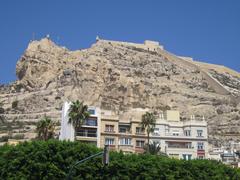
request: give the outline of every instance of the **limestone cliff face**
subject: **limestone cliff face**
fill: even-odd
[[[174,55],[158,47],[149,49],[147,46],[129,43],[99,40],[88,49],[73,51],[58,46],[48,39],[41,39],[43,40],[31,42],[21,58],[17,64],[16,72],[19,80],[10,85],[0,87],[0,99],[4,104],[6,118],[11,126],[16,128],[10,128],[13,134],[22,133],[27,138],[31,138],[35,136],[34,132],[35,124],[42,116],[47,115],[57,120],[61,119],[60,112],[62,103],[67,100],[69,101],[78,99],[82,100],[89,105],[98,106],[104,109],[109,109],[119,114],[123,113],[127,110],[137,108],[149,108],[154,110],[179,109],[183,118],[188,118],[193,114],[198,118],[205,117],[209,124],[209,137],[211,143],[220,143],[231,139],[236,140],[240,137],[240,107],[239,103],[240,89],[240,74],[225,67],[202,63]],[[12,102],[17,101],[17,107],[12,108]],[[4,134],[8,133],[3,127],[0,131]]]

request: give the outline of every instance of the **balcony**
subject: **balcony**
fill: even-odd
[[[119,134],[131,134],[131,133],[130,129],[119,129]]]
[[[109,133],[110,134],[115,133],[115,131],[109,130],[105,130],[104,133]]]
[[[194,149],[194,147],[193,147],[191,142],[183,142],[171,141],[167,141],[169,142],[165,142],[167,143],[167,147],[173,149]]]
[[[131,134],[132,133],[131,130],[130,125],[126,124],[128,125],[123,124],[125,125],[119,125],[119,134]]]
[[[118,149],[123,151],[124,152],[135,152],[135,149],[134,149],[132,144],[120,144],[119,146],[118,144]]]
[[[197,151],[197,155],[205,155],[205,150],[203,149],[198,149]]]
[[[180,147],[175,147],[169,146],[166,148],[166,152],[169,154],[177,154],[186,153],[190,153],[191,154],[196,152],[197,151],[193,148],[195,147],[184,147],[186,146]]]
[[[82,129],[84,128],[80,129],[76,132],[76,136],[79,140],[81,138],[88,139],[96,139],[97,137],[97,130],[91,129]]]
[[[144,136],[146,135],[145,132],[136,132],[135,135]]]
[[[89,119],[88,119],[84,121],[82,127],[90,127],[97,128],[97,119],[91,119],[93,118]]]
[[[185,134],[181,133],[177,134],[169,133],[165,133],[165,136],[170,138],[183,139],[204,139],[207,137],[201,136],[192,136],[194,135],[190,136],[186,136]]]
[[[177,149],[194,149],[194,147],[182,146],[167,146],[168,148]]]
[[[153,131],[152,136],[160,136],[160,133],[158,132],[154,132]]]

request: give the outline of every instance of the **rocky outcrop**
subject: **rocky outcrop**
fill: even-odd
[[[239,127],[240,106],[238,102],[240,77],[239,73],[213,65],[200,63],[195,61],[190,62],[168,52],[161,47],[155,47],[155,44],[138,44],[103,40],[99,40],[88,49],[72,51],[58,45],[46,38],[39,41],[34,41],[30,43],[20,60],[18,61],[16,70],[19,80],[10,85],[5,85],[0,87],[0,100],[4,105],[6,119],[8,123],[0,132],[5,135],[10,133],[20,134],[24,134],[24,138],[33,138],[35,125],[38,120],[45,115],[49,116],[60,122],[60,113],[63,102],[79,99],[90,105],[112,110],[119,114],[123,113],[128,110],[136,108],[148,108],[156,110],[179,109],[184,120],[193,114],[200,119],[203,115],[209,124],[209,138],[211,143],[221,143],[230,140],[236,140],[239,138],[240,126]],[[21,127],[11,128],[9,127],[15,127],[16,122],[21,124]]]

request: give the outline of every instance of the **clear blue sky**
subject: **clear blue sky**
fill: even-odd
[[[223,64],[238,71],[240,70],[240,0],[154,0],[121,0],[117,1],[109,0],[89,0],[85,1],[69,0],[10,0],[0,0],[0,83],[6,83],[16,80],[15,69],[16,63],[26,48],[34,33],[37,40],[49,34],[55,42],[65,46],[72,50],[76,49],[89,47],[95,40],[96,35],[106,39],[118,40],[136,42],[142,42],[146,39],[159,41],[171,52],[180,55],[191,56],[196,59],[202,60],[210,63]]]

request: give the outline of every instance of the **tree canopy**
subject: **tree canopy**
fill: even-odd
[[[147,133],[147,138],[148,142],[147,143],[149,149],[149,144],[150,136],[149,138],[150,133],[154,131],[155,126],[156,122],[156,118],[153,113],[147,112],[146,113],[142,115],[141,125],[143,129],[145,129]]]
[[[126,154],[115,152],[110,152],[110,164],[107,166],[103,166],[101,157],[88,161],[76,167],[72,175],[73,179],[112,179],[116,180],[125,179],[170,179],[185,179],[189,180],[194,179],[198,180],[201,179],[240,179],[240,169],[234,169],[216,161],[204,160],[191,160],[189,161],[173,159],[164,156],[145,154]],[[103,150],[92,145],[75,142],[69,142],[63,141],[51,140],[49,141],[41,141],[25,142],[15,146],[5,145],[0,147],[0,179],[65,179],[69,171],[72,164],[78,161]]]
[[[84,102],[80,102],[79,100],[76,101],[71,103],[69,110],[69,123],[72,123],[75,128],[75,129],[81,127],[81,126],[84,122],[90,115],[88,111],[88,106],[83,104],[85,103]]]
[[[40,120],[37,124],[36,133],[37,131],[37,138],[40,140],[48,140],[52,138],[54,138],[54,133],[56,125],[56,122],[53,121],[49,118],[45,116],[44,118]]]

